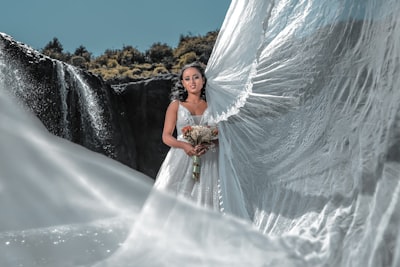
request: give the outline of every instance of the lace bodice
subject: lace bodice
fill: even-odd
[[[176,128],[177,129],[178,139],[182,139],[181,129],[186,126],[189,125],[208,125],[209,115],[208,108],[206,108],[206,109],[202,115],[192,115],[188,109],[186,107],[179,103]]]

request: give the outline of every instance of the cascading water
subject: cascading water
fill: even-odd
[[[71,127],[71,123],[68,119],[71,117],[69,105],[70,105],[69,98],[69,94],[74,93],[78,95],[77,100],[79,103],[79,109],[82,132],[87,133],[93,132],[94,133],[84,135],[84,138],[88,138],[98,140],[97,142],[100,142],[104,140],[109,140],[110,136],[109,135],[110,130],[104,119],[106,115],[104,110],[99,102],[99,98],[94,89],[89,86],[79,72],[73,66],[64,64],[59,61],[55,61],[57,73],[57,81],[59,86],[59,90],[61,105],[61,111],[60,109],[61,116],[60,127],[63,132],[61,136],[69,140],[72,140]],[[102,144],[105,151],[110,150],[107,144]],[[89,139],[83,142],[91,142]]]
[[[68,117],[68,104],[67,100],[68,94],[68,89],[66,85],[66,83],[64,83],[65,77],[65,73],[64,68],[61,62],[57,61],[56,63],[57,73],[59,83],[61,103],[61,111],[62,117],[61,124],[61,128],[63,131],[61,136],[67,140],[71,140],[72,137],[70,131],[70,123]]]
[[[100,140],[107,140],[108,131],[106,122],[104,120],[105,116],[104,111],[100,104],[98,102],[98,97],[95,93],[93,89],[84,81],[81,75],[77,72],[75,68],[70,65],[66,66],[66,70],[74,83],[79,97],[80,105],[82,112],[82,124],[85,129],[89,124],[94,131],[94,136]]]

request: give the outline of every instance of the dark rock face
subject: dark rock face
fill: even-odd
[[[25,104],[42,122],[51,133],[81,145],[93,151],[101,153],[154,178],[168,149],[161,141],[164,113],[169,102],[169,96],[174,78],[172,75],[130,83],[109,85],[97,76],[59,61],[51,59],[24,45],[15,41],[7,35],[0,34],[0,63],[4,63],[0,66],[0,74],[6,89]]]
[[[115,102],[111,104],[119,113],[123,122],[123,132],[130,134],[125,138],[131,138],[135,141],[136,161],[136,169],[152,177],[155,177],[162,162],[168,150],[167,146],[163,144],[161,139],[165,113],[166,109],[170,102],[169,97],[175,78],[173,75],[167,75],[145,80],[118,85],[114,85],[113,88],[117,96]]]

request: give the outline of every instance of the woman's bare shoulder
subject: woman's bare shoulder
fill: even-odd
[[[174,100],[172,101],[171,101],[167,109],[167,112],[172,112],[176,113],[178,111],[179,105],[179,100]]]
[[[179,107],[180,101],[178,100],[172,100],[169,105],[168,108],[177,109]]]

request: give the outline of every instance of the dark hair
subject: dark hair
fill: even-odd
[[[205,100],[206,100],[206,96],[205,92],[207,81],[204,68],[201,64],[197,62],[193,62],[182,67],[182,68],[178,77],[178,79],[175,84],[171,94],[171,100],[175,100],[179,99],[181,101],[185,101],[188,95],[182,84],[183,74],[185,70],[192,67],[197,69],[205,80],[205,82],[202,89],[200,97]]]

